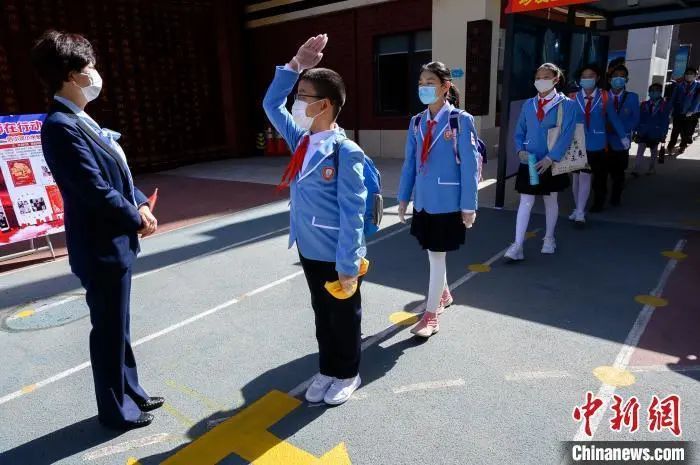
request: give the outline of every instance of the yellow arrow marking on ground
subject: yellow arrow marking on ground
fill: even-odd
[[[343,442],[319,458],[280,439],[266,430],[278,422],[301,404],[300,400],[278,391],[272,391],[262,398],[191,443],[166,460],[160,465],[215,465],[230,455],[235,454],[255,465],[351,465],[351,461]]]

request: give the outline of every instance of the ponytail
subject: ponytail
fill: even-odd
[[[454,107],[459,107],[460,103],[460,96],[459,91],[456,86],[452,84],[449,89],[447,95],[447,101],[451,103]]]

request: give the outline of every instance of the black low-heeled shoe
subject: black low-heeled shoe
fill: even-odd
[[[145,427],[151,424],[154,418],[153,414],[142,412],[138,419],[134,421],[123,422],[115,423],[99,420],[100,424],[107,428],[115,430],[128,430],[140,428]]]
[[[163,397],[150,397],[144,401],[137,401],[136,403],[141,411],[146,412],[154,410],[160,408],[164,404],[165,400]]]

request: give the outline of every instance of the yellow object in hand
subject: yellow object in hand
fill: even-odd
[[[354,295],[357,290],[357,283],[355,283],[353,287],[352,292],[349,293],[345,292],[339,280],[332,282],[326,282],[324,287],[331,295],[337,299],[342,300],[348,299]],[[365,275],[368,271],[370,262],[366,259],[362,257],[358,278]]]

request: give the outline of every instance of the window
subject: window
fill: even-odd
[[[385,116],[406,116],[420,112],[424,107],[419,100],[416,89],[421,66],[432,60],[432,34],[430,30],[380,37],[375,41],[375,65],[376,113]]]

